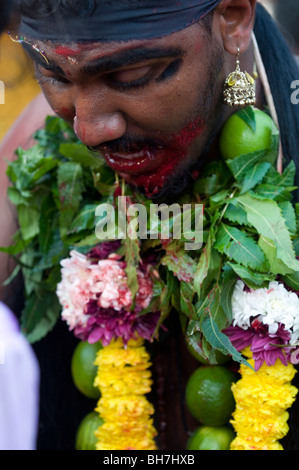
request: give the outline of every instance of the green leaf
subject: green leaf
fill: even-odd
[[[221,352],[226,355],[230,355],[234,361],[241,363],[249,367],[253,370],[253,368],[234,347],[228,337],[223,333],[219,329],[215,321],[211,317],[207,317],[203,322],[201,327],[204,335],[213,348]]]
[[[249,223],[256,229],[258,233],[268,239],[273,241],[277,249],[277,257],[285,264],[295,271],[299,269],[299,262],[296,258],[295,253],[290,234],[287,227],[277,202],[272,200],[259,200],[248,194],[236,198],[238,200],[246,211]]]
[[[255,134],[256,131],[256,125],[255,112],[253,107],[252,106],[248,106],[245,108],[241,109],[238,111],[238,115],[251,129]]]
[[[225,265],[223,268],[223,272],[221,285],[220,298],[220,302],[223,309],[230,324],[232,320],[232,297],[237,279],[238,277],[231,267]]]
[[[218,251],[227,255],[229,259],[232,259],[238,263],[255,270],[262,271],[265,269],[265,257],[263,252],[256,242],[244,232],[234,227],[231,227],[222,223],[219,228],[214,246]]]
[[[69,233],[76,233],[85,230],[94,229],[95,231],[96,223],[96,218],[95,213],[98,206],[98,204],[86,204],[81,210],[72,222],[69,231]]]
[[[194,306],[193,301],[195,293],[190,283],[184,282],[182,281],[180,284],[180,311],[189,318],[196,318],[196,310]]]
[[[296,272],[292,274],[287,274],[283,276],[281,276],[282,281],[286,284],[292,289],[296,292],[299,292],[299,271]]]
[[[74,143],[64,143],[60,145],[59,150],[60,153],[67,158],[72,161],[78,163],[84,167],[87,167],[93,169],[100,169],[104,165],[104,161],[102,157],[89,150],[86,145],[82,144]]]
[[[46,253],[49,249],[53,241],[54,235],[54,230],[57,225],[56,217],[57,211],[55,204],[52,197],[48,196],[44,201],[42,205],[41,210],[39,222],[39,243],[40,249],[42,253]]]
[[[193,284],[193,281],[196,269],[196,263],[184,250],[179,244],[173,242],[168,245],[165,249],[166,253],[161,260],[161,264],[165,266],[176,275],[179,280],[189,282]]]
[[[60,165],[57,174],[57,180],[60,202],[60,229],[62,238],[66,236],[69,228],[78,209],[82,198],[83,186],[82,176],[83,178],[82,168],[79,164],[71,162],[65,162]]]
[[[246,174],[241,184],[241,190],[240,194],[244,194],[245,193],[256,186],[257,184],[261,182],[264,177],[271,166],[272,165],[268,162],[260,162],[252,166]]]
[[[231,222],[235,223],[239,225],[248,225],[248,221],[246,211],[238,204],[234,202],[230,204],[229,204],[224,214],[224,218],[228,219]]]
[[[21,330],[30,343],[34,343],[45,337],[54,327],[60,315],[61,309],[57,297],[55,293],[46,293],[42,291],[33,294],[25,301],[25,307],[22,313],[21,324]]]
[[[289,230],[291,232],[294,234],[296,233],[296,216],[295,209],[293,205],[290,201],[287,201],[279,203],[279,205],[282,215]]]
[[[270,272],[277,275],[280,274],[288,274],[293,273],[293,269],[291,269],[286,265],[281,260],[277,258],[277,247],[273,241],[263,236],[261,236],[258,243],[265,255],[269,263],[270,268]]]
[[[267,273],[259,273],[255,271],[250,270],[250,268],[243,266],[239,264],[228,261],[227,265],[231,267],[234,271],[244,282],[249,287],[255,289],[261,287],[263,287],[267,285],[269,281],[273,281],[277,278],[275,274]]]
[[[281,175],[275,168],[270,168],[265,178],[265,184],[268,184],[273,186],[286,187],[292,187],[294,186],[296,171],[296,167],[294,161],[292,160],[286,167]]]
[[[140,261],[140,240],[128,238],[123,241],[125,248],[125,256],[127,280],[129,289],[131,290],[132,296],[134,298],[139,289],[137,277],[137,269],[139,265]]]
[[[207,278],[211,262],[212,239],[212,237],[210,233],[208,239],[208,240],[203,248],[198,262],[194,276],[194,287],[200,298],[201,294],[201,291],[202,285],[205,279]]]
[[[248,173],[255,165],[264,161],[267,153],[265,150],[263,150],[239,156],[235,158],[230,160],[226,160],[226,163],[230,169],[233,175],[237,182],[242,183],[242,182]]]
[[[22,204],[18,208],[18,219],[21,233],[24,241],[30,240],[36,236],[39,232],[39,219],[40,215],[37,209],[33,207],[29,206],[29,207]]]

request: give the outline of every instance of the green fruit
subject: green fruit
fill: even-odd
[[[77,431],[76,437],[76,441],[75,446],[76,450],[96,450],[97,439],[95,435],[95,431],[101,426],[103,425],[103,421],[97,413],[93,411],[86,416],[81,422]]]
[[[196,359],[202,364],[206,365],[210,365],[210,362],[202,357],[199,353],[197,353],[193,347],[187,341],[187,348],[191,355]],[[226,363],[230,361],[231,359],[230,355],[225,355],[220,352],[221,351],[215,350],[215,355],[217,363],[217,364],[221,365]]]
[[[228,422],[235,407],[235,402],[231,388],[232,383],[237,380],[237,375],[224,366],[201,366],[193,372],[187,383],[186,390],[186,405],[190,412],[199,422],[208,426],[220,426]]]
[[[73,354],[71,364],[71,371],[73,380],[75,385],[81,393],[88,397],[88,398],[97,399],[100,397],[100,391],[94,386],[94,382],[97,372],[97,366],[94,365],[97,353],[102,347],[101,343],[90,344],[87,342],[80,342],[76,347]]]
[[[201,426],[194,431],[187,443],[186,450],[222,450],[222,451],[230,449],[230,445],[235,436],[235,434],[232,429],[228,426],[219,426],[215,427],[209,426]]]
[[[219,145],[220,151],[224,159],[232,159],[239,156],[262,150],[266,150],[270,148],[272,144],[272,134],[277,134],[277,129],[271,117],[262,111],[256,108],[251,108],[253,109],[256,125],[255,132],[252,128],[242,117],[241,118],[243,110],[238,111],[229,117],[222,129],[219,140]]]

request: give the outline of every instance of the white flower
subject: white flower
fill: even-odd
[[[269,282],[269,288],[263,288],[247,291],[244,290],[245,284],[241,281],[237,281],[233,295],[232,300],[233,324],[245,329],[249,327],[252,320],[258,318],[261,322],[269,327],[269,333],[276,334],[280,323],[284,325],[286,330],[290,331],[293,339],[297,340],[299,336],[299,298],[294,292],[290,292],[281,284],[276,281]]]

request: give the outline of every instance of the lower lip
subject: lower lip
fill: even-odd
[[[144,174],[156,169],[159,164],[161,164],[165,158],[165,149],[155,151],[155,152],[144,149],[142,151],[134,154],[127,155],[115,153],[104,153],[104,157],[108,165],[115,171],[131,175],[135,175]]]
[[[187,124],[178,135],[173,137],[167,147],[156,148],[155,150],[143,149],[138,153],[127,155],[104,152],[104,157],[108,165],[129,183],[137,187],[143,187],[147,196],[150,197],[157,195],[169,177],[178,171],[181,162],[184,161],[189,147],[193,140],[203,132],[204,128],[203,121],[199,119]]]

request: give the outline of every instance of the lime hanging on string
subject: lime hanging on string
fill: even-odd
[[[99,415],[99,414],[94,411],[85,416],[81,422],[77,430],[75,446],[76,450],[96,450],[97,437],[96,437],[95,433],[99,427],[103,425],[103,421]]]
[[[192,434],[189,439],[187,443],[186,450],[222,450],[222,451],[230,449],[230,445],[236,435],[229,425],[221,426],[204,426],[204,425],[197,428]]]
[[[219,139],[219,147],[222,157],[226,160],[233,159],[239,156],[261,151],[269,151],[277,146],[278,138],[278,130],[271,117],[267,114],[259,109],[250,106],[244,109],[239,110],[228,118],[223,127]]]
[[[186,390],[186,405],[191,414],[201,423],[210,426],[220,426],[226,424],[229,420],[235,408],[235,401],[231,389],[232,383],[236,381],[238,376],[231,370],[224,366],[201,366],[193,372],[187,383]]]
[[[71,371],[73,380],[75,385],[81,393],[89,398],[93,399],[97,399],[101,396],[98,388],[94,387],[94,382],[97,372],[97,367],[94,363],[96,358],[97,352],[102,348],[102,344],[99,342],[92,344],[81,341],[76,347],[73,354],[71,364]]]

